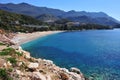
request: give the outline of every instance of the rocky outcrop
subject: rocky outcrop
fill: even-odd
[[[14,41],[13,43],[10,38],[9,38],[4,34],[0,34],[0,41],[6,43],[4,44],[14,45]]]
[[[22,56],[10,55],[9,56],[5,56],[3,57],[1,56],[3,58],[0,58],[0,61],[1,61],[0,66],[1,68],[5,68],[7,71],[8,74],[13,80],[85,80],[85,78],[84,77],[80,70],[76,68],[71,68],[70,71],[68,69],[65,68],[61,68],[57,66],[53,63],[53,61],[39,58],[37,59],[30,56],[30,53],[23,50],[22,49],[21,47],[19,47],[14,51],[19,52],[20,54],[22,53],[23,55]],[[9,57],[9,58],[12,58],[12,61],[11,62],[7,61],[7,59],[5,59]],[[14,58],[17,58],[14,60]],[[14,62],[14,61],[17,61],[17,62]],[[1,66],[1,65],[4,65],[4,66]],[[14,64],[12,62],[14,62]],[[11,57],[14,57],[14,58]]]
[[[71,69],[70,67],[70,71],[75,73],[80,74],[81,72],[78,68],[72,67]]]
[[[28,68],[32,70],[36,70],[39,66],[39,63],[31,63],[33,62],[29,63],[29,65],[27,65]]]

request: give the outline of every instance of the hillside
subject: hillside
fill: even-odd
[[[106,26],[95,24],[90,23],[89,25],[89,23],[83,24],[78,23],[80,22],[75,22],[71,21],[68,19],[61,19],[58,17],[55,17],[51,15],[44,14],[40,16],[36,17],[40,20],[38,20],[29,16],[18,14],[5,11],[1,10],[0,11],[0,28],[6,30],[8,32],[27,32],[42,31],[58,30],[76,30],[91,29],[110,29],[113,27]],[[84,20],[87,18],[83,17],[82,20]],[[55,19],[57,18],[57,20]],[[74,19],[73,17],[72,19]],[[45,22],[42,22],[43,21]]]
[[[62,10],[49,8],[45,7],[38,7],[30,4],[24,3],[15,4],[11,3],[7,3],[9,4],[0,4],[0,9],[5,10],[11,12],[13,12],[17,13],[31,16],[35,18],[40,19],[43,17],[44,19],[47,19],[48,17],[47,15],[46,18],[44,17],[46,16],[40,16],[44,14],[51,15],[53,16],[51,17],[49,17],[49,20],[57,20],[59,16],[60,19],[66,18],[67,19],[69,19],[73,21],[77,21],[81,23],[83,22],[86,23],[99,24],[104,25],[108,25],[113,26],[119,23],[120,23],[119,21],[110,16],[103,12],[93,12],[79,11],[75,11],[73,10],[66,12]],[[87,17],[86,20],[79,18],[83,16],[86,16]],[[53,18],[54,16],[54,19]]]
[[[41,25],[42,23],[42,22],[33,18],[29,16],[22,15],[18,14],[5,11],[1,10],[0,11],[0,28],[7,30],[14,31],[24,31],[31,30],[31,28],[23,27],[22,26],[23,24],[30,25],[30,24],[35,25]]]

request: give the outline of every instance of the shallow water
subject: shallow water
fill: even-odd
[[[22,45],[22,48],[25,50],[29,51],[33,57],[42,58],[53,60],[55,64],[61,67],[64,67],[69,69],[71,67],[76,67],[80,69],[86,76],[90,78],[95,78],[92,80],[120,80],[120,30],[118,29],[114,29],[116,30],[93,30],[83,31],[65,32],[56,34],[41,38],[35,40],[28,43]]]

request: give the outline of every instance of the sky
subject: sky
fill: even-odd
[[[76,11],[80,11],[95,12],[104,12],[120,21],[120,0],[0,0],[0,3],[19,3],[23,2],[31,4],[37,6],[41,7],[45,7],[59,9],[66,11],[74,10]]]

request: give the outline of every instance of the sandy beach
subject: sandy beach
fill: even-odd
[[[11,39],[11,41],[18,45],[20,45],[33,40],[38,38],[43,37],[49,35],[59,33],[64,31],[43,31],[45,32],[40,32],[26,33],[18,33],[13,37],[15,38]]]

